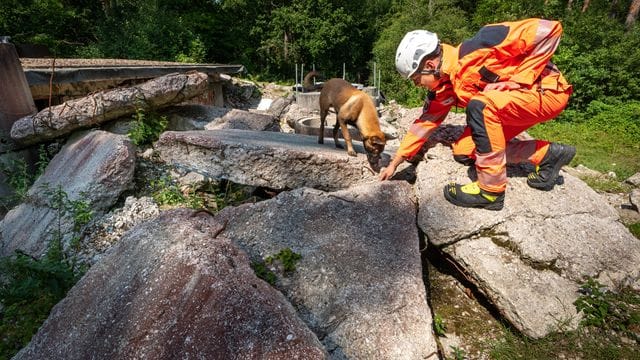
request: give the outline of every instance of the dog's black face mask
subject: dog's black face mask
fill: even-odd
[[[381,157],[381,153],[384,151],[386,140],[374,136],[364,139],[363,144],[367,153],[367,157],[368,161],[373,168],[376,168]]]

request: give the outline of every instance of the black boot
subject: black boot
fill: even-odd
[[[504,205],[504,192],[496,193],[488,192],[481,189],[476,181],[463,186],[453,182],[444,187],[444,197],[451,203],[458,206],[476,208],[481,208],[489,210],[501,210]]]
[[[561,168],[570,163],[576,153],[575,147],[556,143],[551,143],[547,152],[541,162],[536,168],[536,170],[528,175],[527,184],[531,187],[546,191],[551,190],[555,185]]]

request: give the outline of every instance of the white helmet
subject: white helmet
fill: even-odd
[[[437,34],[424,30],[415,30],[407,33],[400,43],[397,49],[395,62],[397,71],[404,77],[408,78],[416,72],[421,62],[426,56],[436,52],[438,50],[439,42]]]

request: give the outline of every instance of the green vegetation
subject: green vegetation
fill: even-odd
[[[296,265],[302,256],[294,252],[289,248],[285,248],[276,254],[267,257],[262,261],[254,261],[251,265],[256,275],[270,284],[275,285],[277,278],[276,274],[267,267],[271,265],[281,269],[284,276],[287,276],[296,270]]]
[[[621,337],[614,333],[593,327],[582,327],[576,331],[564,333],[554,333],[542,339],[534,340],[524,337],[509,329],[504,328],[499,339],[493,342],[488,353],[490,359],[497,360],[503,360],[520,359],[524,360],[571,359],[593,360],[610,359],[638,359],[637,345],[621,341]]]
[[[83,194],[76,200],[71,200],[67,193],[63,191],[60,185],[52,189],[48,184],[43,184],[43,192],[49,201],[48,205],[56,212],[57,227],[52,231],[48,249],[43,258],[37,259],[17,250],[15,255],[0,259],[0,327],[0,358],[10,358],[29,342],[31,338],[46,319],[52,307],[65,296],[67,292],[82,276],[84,269],[76,264],[75,260],[63,252],[63,240],[67,233],[63,231],[62,223],[66,217],[72,221],[70,248],[78,248],[81,230],[92,218],[92,212]]]
[[[56,227],[52,233],[52,242],[62,243],[64,237],[66,233],[63,228],[63,222],[65,218],[71,220],[72,226],[70,232],[71,238],[69,243],[72,249],[78,249],[81,236],[81,232],[84,226],[89,223],[93,217],[93,212],[87,199],[87,194],[83,192],[79,193],[79,198],[74,200],[70,199],[67,193],[63,189],[59,183],[55,188],[51,188],[48,183],[41,184],[41,190],[48,200],[48,206],[55,211],[57,220]]]
[[[191,190],[186,197],[176,184],[171,181],[169,177],[164,177],[158,180],[151,180],[151,187],[153,190],[153,197],[156,203],[160,206],[166,205],[169,206],[173,206],[185,204],[190,204],[197,205],[192,207],[197,209],[202,207],[199,200],[198,202],[194,195],[193,201],[189,201],[190,197],[189,195],[194,193]]]
[[[24,201],[30,187],[35,181],[45,170],[51,158],[47,152],[45,146],[41,145],[38,151],[38,159],[35,165],[35,169],[30,169],[24,158],[14,159],[5,163],[0,163],[0,173],[6,178],[6,183],[12,189],[13,194],[5,198],[0,199],[0,205],[7,210],[19,203]]]
[[[572,163],[573,165],[582,164],[590,168],[605,173],[613,170],[619,178],[624,179],[640,171],[640,101],[634,101],[618,105],[609,105],[594,100],[584,112],[572,110],[565,111],[559,119],[535,126],[528,131],[534,137],[571,144],[577,146],[577,153]]]
[[[131,117],[134,119],[134,123],[128,134],[129,137],[135,145],[139,146],[152,143],[157,140],[162,132],[166,129],[168,122],[165,116],[160,116],[152,111],[148,116],[142,107],[136,107],[136,113]]]
[[[430,304],[436,317],[446,324],[447,333],[453,333],[461,340],[460,349],[465,352],[468,359],[486,358],[496,360],[520,359],[525,360],[568,359],[598,360],[603,359],[640,359],[639,345],[640,337],[640,293],[627,288],[609,290],[590,279],[586,279],[575,307],[584,309],[585,315],[584,322],[574,331],[566,331],[565,319],[558,319],[555,331],[540,339],[530,339],[504,323],[491,307],[481,305],[483,301],[476,297],[472,289],[459,287],[467,285],[454,280],[450,274],[449,264],[438,255],[430,253],[428,269],[429,291]],[[447,359],[455,358],[455,353],[450,350]]]
[[[457,360],[462,360],[466,359],[466,355],[465,351],[455,346],[451,346],[451,348],[453,351],[454,359]]]
[[[201,209],[205,208],[210,211],[216,212],[230,205],[236,205],[248,200],[250,198],[245,186],[233,183],[229,181],[211,182],[197,188],[187,186],[179,187],[177,183],[168,176],[164,176],[159,179],[150,181],[150,189],[151,195],[159,206],[173,207],[184,206],[195,209]]]
[[[629,227],[630,232],[637,238],[640,239],[640,223],[634,223],[636,224],[631,224]]]
[[[445,336],[446,330],[446,326],[444,320],[439,314],[435,314],[434,317],[434,329],[437,336]]]
[[[277,280],[277,276],[266,266],[264,262],[260,261],[255,261],[250,264],[253,270],[257,277],[265,281],[271,285],[275,285]]]
[[[3,275],[0,279],[0,335],[0,358],[6,359],[10,358],[29,342],[31,338],[46,319],[52,307],[65,296],[67,292],[79,279],[81,275],[74,263],[63,254],[60,241],[52,241],[49,250],[42,259],[35,259],[19,251],[13,256],[0,259],[0,271]]]
[[[208,204],[208,208],[218,211],[228,206],[238,205],[245,202],[250,201],[254,202],[258,200],[257,196],[253,196],[248,192],[249,187],[231,182],[232,181],[223,180],[216,183],[211,183],[200,190],[207,193],[212,197],[213,203]]]
[[[634,337],[634,333],[628,330],[633,328],[640,329],[640,294],[627,289],[616,293],[610,291],[593,279],[589,279],[581,287],[580,291],[582,295],[575,301],[576,309],[584,314],[582,325],[593,326],[608,330],[620,331]],[[640,339],[640,333],[635,335]]]
[[[285,248],[275,255],[269,256],[265,259],[265,263],[270,265],[275,263],[277,260],[282,266],[285,274],[291,273],[296,270],[296,266],[297,262],[301,259],[301,255],[294,252],[289,248]]]
[[[611,291],[592,279],[588,279],[581,287],[581,294],[575,303],[576,309],[584,314],[580,328],[574,332],[554,333],[542,339],[534,340],[514,334],[511,330],[504,328],[502,337],[493,343],[490,352],[492,359],[542,359],[557,358],[562,354],[565,358],[576,357],[582,359],[638,359],[637,345],[633,344],[631,340],[623,341],[624,338],[640,341],[640,294],[630,289],[621,289],[615,292]]]
[[[587,176],[581,178],[588,186],[595,190],[600,192],[619,193],[625,193],[630,192],[631,186],[613,179],[606,177],[593,177]]]

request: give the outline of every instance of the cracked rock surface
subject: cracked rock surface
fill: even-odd
[[[518,330],[531,337],[540,338],[562,325],[569,329],[576,328],[580,319],[572,303],[577,299],[579,286],[589,276],[608,286],[627,285],[636,289],[640,288],[640,243],[622,224],[615,209],[602,201],[601,197],[583,182],[567,173],[561,172],[563,182],[547,192],[529,188],[526,183],[527,168],[510,168],[504,210],[495,211],[461,208],[450,204],[442,197],[442,187],[451,180],[464,184],[470,182],[467,168],[454,162],[448,148],[437,146],[430,151],[431,159],[420,164],[417,169],[416,193],[419,199],[418,223],[430,241],[452,257],[469,276],[471,281],[495,304],[498,309]]]

